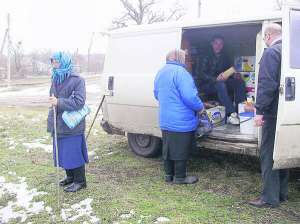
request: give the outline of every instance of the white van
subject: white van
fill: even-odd
[[[192,45],[207,46],[211,37],[216,34],[222,34],[225,40],[226,48],[231,50],[231,56],[238,54],[256,56],[255,74],[257,81],[259,61],[264,50],[263,31],[267,23],[274,22],[282,24],[283,28],[283,48],[281,84],[274,156],[279,156],[274,164],[274,168],[295,167],[300,166],[300,88],[295,87],[300,81],[300,6],[290,6],[284,8],[283,12],[275,12],[268,15],[250,18],[239,18],[228,20],[205,20],[201,19],[187,23],[164,23],[131,27],[113,31],[110,35],[108,50],[106,57],[102,87],[107,93],[103,107],[103,115],[102,126],[109,134],[120,134],[127,135],[130,148],[139,156],[150,157],[159,154],[161,147],[161,133],[158,121],[158,104],[154,98],[153,93],[154,78],[157,72],[165,63],[165,56],[168,51],[175,48],[181,48],[183,43],[183,37]],[[225,125],[217,128],[205,139],[198,142],[200,146],[205,148],[249,155],[258,155],[260,134],[256,135],[246,135],[240,133],[239,127]]]

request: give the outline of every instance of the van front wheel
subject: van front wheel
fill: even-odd
[[[161,146],[162,146],[160,138],[148,135],[128,133],[127,136],[128,139],[128,143],[132,151],[136,154],[140,156],[148,158],[150,157],[154,157],[159,155],[161,151]]]

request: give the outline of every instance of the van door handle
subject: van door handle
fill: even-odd
[[[285,100],[288,101],[294,101],[295,99],[295,77],[286,77],[285,82]]]
[[[109,96],[113,96],[114,92],[114,76],[109,76],[108,79],[108,87],[107,85],[108,90],[108,94]]]

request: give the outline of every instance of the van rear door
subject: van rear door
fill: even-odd
[[[274,161],[273,169],[287,168],[300,167],[300,43],[299,39],[300,35],[300,5],[296,6],[286,6],[283,10],[283,17],[282,24],[283,30],[282,61],[282,65],[278,114],[274,153],[273,157]]]

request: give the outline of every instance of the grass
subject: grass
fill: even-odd
[[[189,172],[200,177],[200,183],[189,186],[177,186],[164,183],[163,178],[162,160],[160,158],[146,159],[134,155],[128,148],[126,137],[108,135],[102,131],[97,121],[88,142],[89,151],[94,151],[96,155],[92,157],[87,169],[88,188],[75,194],[68,194],[60,191],[61,207],[71,205],[87,198],[93,198],[92,206],[96,216],[100,218],[101,223],[154,223],[158,217],[168,217],[171,224],[188,223],[300,223],[300,195],[295,180],[298,173],[294,170],[290,183],[289,192],[290,200],[277,209],[255,209],[244,203],[249,199],[259,196],[261,186],[259,168],[259,164],[257,158],[215,152],[203,150],[195,154],[189,164]],[[56,197],[56,170],[53,166],[52,155],[41,150],[37,149],[27,152],[22,143],[27,142],[33,142],[38,139],[42,143],[51,144],[51,140],[45,130],[47,112],[46,108],[0,107],[0,175],[13,182],[17,181],[7,173],[11,171],[16,172],[17,176],[25,177],[29,186],[49,193],[34,199],[44,201],[46,205],[52,207],[57,216],[54,222],[46,211],[29,218],[26,222],[37,223],[62,223]],[[11,200],[15,200],[13,196],[1,195],[0,200],[0,209]],[[130,212],[134,215],[127,219],[123,219],[119,216]],[[14,140],[17,144],[15,148],[11,148],[9,142]],[[74,223],[82,223],[87,220],[83,218]],[[12,220],[11,223],[18,223],[18,220]],[[59,175],[64,176],[63,170]],[[98,159],[94,159],[97,155]]]

